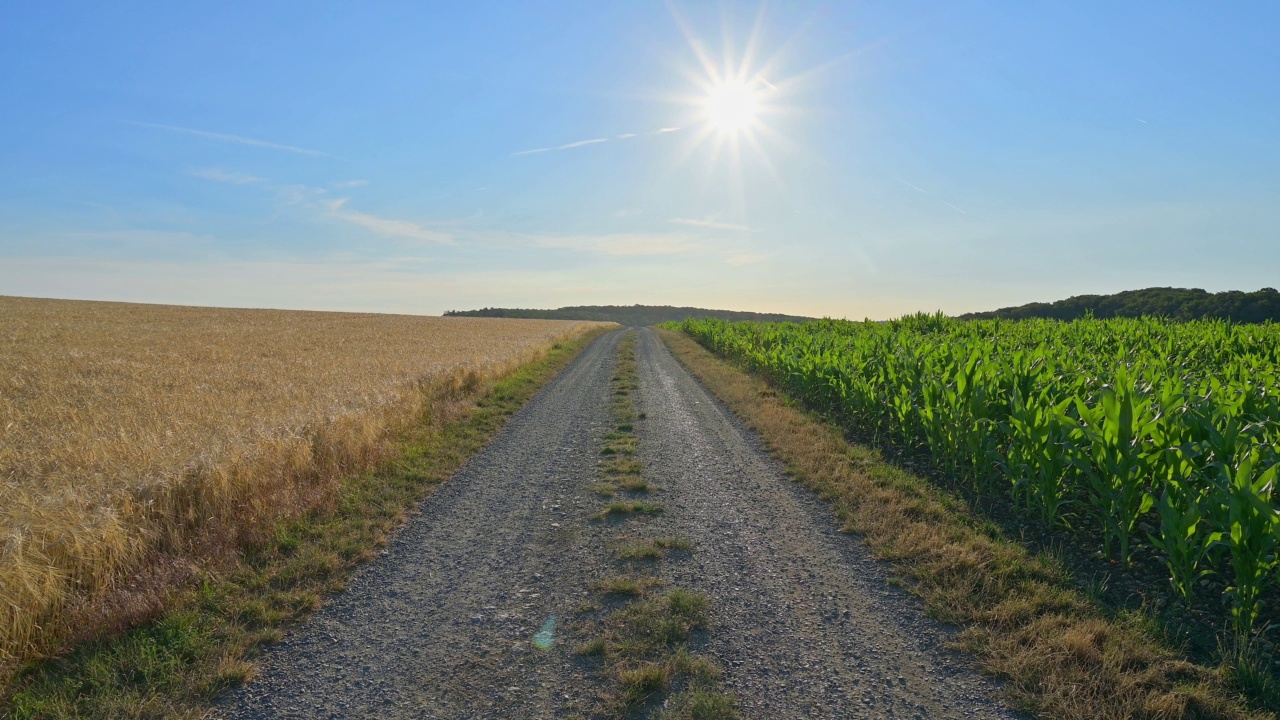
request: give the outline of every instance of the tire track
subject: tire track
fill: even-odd
[[[834,513],[811,493],[786,478],[781,463],[769,458],[757,439],[671,356],[654,331],[642,331],[638,349],[640,372],[639,409],[648,417],[642,429],[641,458],[656,480],[669,490],[664,496],[672,531],[692,538],[698,550],[689,563],[673,568],[672,581],[712,597],[712,630],[707,652],[726,668],[724,683],[736,696],[744,718],[1018,718],[991,700],[994,686],[963,666],[964,659],[942,648],[947,635],[938,624],[926,619],[914,597],[890,584],[887,570],[855,539],[839,533]]]
[[[552,613],[561,617],[585,599],[587,589],[607,563],[599,533],[586,519],[599,505],[593,491],[600,438],[610,427],[607,397],[620,331],[601,336],[507,424],[494,441],[429,498],[378,559],[356,575],[347,589],[265,655],[258,678],[224,697],[214,715],[225,718],[464,718],[555,717],[587,707],[595,689],[582,662],[560,641],[544,652],[530,642]]]

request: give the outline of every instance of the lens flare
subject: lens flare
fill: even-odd
[[[549,649],[554,643],[555,637],[556,617],[553,613],[548,618],[537,633],[533,637],[533,641],[534,646],[540,649]]]

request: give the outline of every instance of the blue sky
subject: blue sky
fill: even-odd
[[[1280,282],[1280,5],[1266,3],[868,2],[744,3],[8,3],[0,14],[0,294],[192,304],[428,313],[488,306],[556,307],[573,304],[670,304],[862,318],[938,309],[955,312],[1157,285],[1252,290]],[[706,99],[736,76],[749,88],[756,111],[739,130],[710,124]]]

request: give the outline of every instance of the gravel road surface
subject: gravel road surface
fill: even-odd
[[[735,695],[743,718],[1015,718],[995,701],[992,683],[963,667],[963,659],[942,648],[946,631],[923,616],[915,598],[889,584],[887,572],[855,538],[840,534],[830,508],[790,480],[750,433],[675,361],[652,331],[640,330],[637,344],[640,459],[666,513],[621,524],[590,522],[604,501],[593,492],[602,438],[611,428],[609,383],[623,330],[602,336],[511,420],[495,440],[426,501],[379,559],[366,566],[325,607],[266,653],[256,679],[221,698],[216,718],[587,718],[602,690],[589,665],[573,654],[573,611],[591,597],[590,584],[618,571],[608,551],[618,536],[681,535],[693,540],[694,550],[685,560],[661,562],[653,572],[675,585],[708,594],[712,622],[698,650],[724,667],[723,685]],[[532,637],[555,622],[551,648],[536,649]]]

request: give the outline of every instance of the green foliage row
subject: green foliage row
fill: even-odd
[[[689,320],[675,326],[715,353],[732,358],[765,375],[802,402],[864,432],[926,451],[947,471],[972,483],[979,492],[1009,491],[1017,506],[1048,524],[1099,529],[1105,554],[1127,564],[1136,544],[1145,544],[1163,554],[1173,588],[1189,601],[1203,575],[1223,570],[1238,632],[1249,633],[1255,626],[1265,588],[1276,580],[1280,542],[1280,325],[1234,325],[1220,321],[1172,323],[1149,319],[1057,321],[961,321],[938,315],[913,315],[884,324],[824,320],[803,324],[728,323],[717,320]],[[1138,520],[1148,517],[1156,532],[1140,533]]]
[[[1125,291],[1108,295],[1081,295],[1050,303],[1035,303],[985,312],[962,315],[960,319],[1022,319],[1037,318],[1072,320],[1090,317],[1098,319],[1121,318],[1159,317],[1175,320],[1219,319],[1242,323],[1280,322],[1280,292],[1272,288],[1263,288],[1255,292],[1230,291],[1210,293],[1202,289],[1165,287]]]

